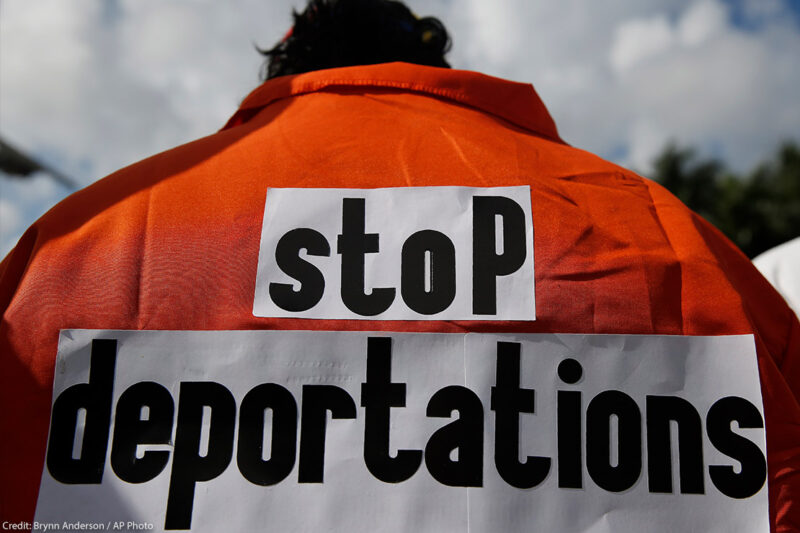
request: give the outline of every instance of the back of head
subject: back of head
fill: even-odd
[[[432,17],[418,18],[401,2],[393,0],[311,0],[302,13],[293,12],[294,25],[285,38],[271,49],[260,51],[267,57],[261,76],[266,79],[329,68],[358,65],[365,65],[398,61],[450,68],[444,57],[450,46],[450,37],[440,21]]]

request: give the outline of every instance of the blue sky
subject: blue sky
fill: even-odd
[[[800,0],[494,0],[409,0],[416,14],[441,17],[453,35],[453,50],[449,58],[453,66],[534,84],[568,142],[647,174],[652,157],[670,140],[700,148],[702,153],[722,157],[737,170],[746,170],[767,156],[782,139],[800,139]],[[4,0],[0,5],[0,135],[86,185],[127,164],[217,130],[235,110],[238,103],[258,82],[259,57],[252,46],[270,46],[289,29],[291,8],[304,2],[280,0],[113,0]],[[42,175],[23,181],[0,177],[0,255],[7,253],[28,225],[69,192]]]
[[[759,12],[753,10],[752,3],[745,0],[725,0],[724,3],[730,10],[731,22],[735,27],[752,31],[757,31],[761,28],[767,17],[759,16]],[[795,18],[795,22],[800,21],[800,0],[788,0],[782,4],[786,9],[785,13]],[[771,2],[765,2],[764,13],[768,13],[772,9]]]

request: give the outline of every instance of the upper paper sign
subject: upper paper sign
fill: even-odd
[[[768,533],[767,461],[762,404],[753,336],[710,337],[525,334],[443,334],[298,331],[112,331],[70,330],[61,333],[56,364],[50,431],[36,514],[38,523],[151,523],[157,530],[226,531],[279,531],[363,533],[516,532],[600,533],[683,532]]]
[[[260,246],[253,315],[263,317],[285,317],[326,319],[425,320],[535,320],[533,232],[529,186],[483,188],[457,187],[412,187],[373,189],[268,189]]]

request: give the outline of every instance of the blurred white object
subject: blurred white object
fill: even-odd
[[[800,236],[794,239],[773,248],[756,257],[753,262],[758,269],[772,284],[781,294],[796,314],[800,317]]]

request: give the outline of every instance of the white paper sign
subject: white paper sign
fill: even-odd
[[[266,199],[253,310],[254,316],[326,319],[430,320],[535,320],[533,237],[530,191],[528,186],[486,188],[452,187],[416,187],[369,189],[268,189]]]
[[[35,518],[39,524],[83,523],[109,530],[188,529],[193,531],[482,532],[639,533],[643,531],[769,532],[765,441],[761,395],[752,336],[703,337],[539,334],[531,335],[259,331],[122,331],[64,330],[60,336],[49,443]]]

